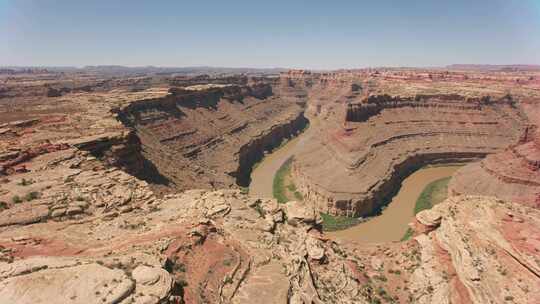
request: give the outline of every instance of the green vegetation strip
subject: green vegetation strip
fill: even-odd
[[[296,187],[292,181],[290,181],[288,185],[286,187],[289,191],[289,192],[293,194],[295,200],[299,201],[303,201],[303,195],[299,192],[298,192]]]
[[[290,200],[303,201],[303,196],[297,189],[290,177],[291,165],[293,157],[286,160],[276,173],[273,180],[273,196],[277,199],[279,203],[285,203]],[[286,181],[288,176],[288,182]]]
[[[286,193],[285,178],[287,174],[289,174],[291,168],[291,164],[293,159],[292,157],[287,159],[283,164],[278,170],[275,175],[273,181],[273,196],[277,199],[278,203],[286,203],[288,200]]]
[[[295,200],[302,201],[304,196],[297,190],[295,185],[290,181],[286,183],[286,177],[290,175],[291,165],[294,157],[291,157],[285,161],[275,174],[273,181],[273,197],[276,198],[279,203],[285,203],[291,200],[287,195],[288,192],[293,195]],[[358,218],[339,216],[335,216],[321,212],[321,217],[323,221],[323,231],[334,231],[346,229],[361,222]],[[300,133],[307,129],[308,125],[300,132]]]
[[[334,231],[346,229],[359,223],[360,223],[360,220],[356,218],[352,217],[340,216],[335,216],[324,213],[320,213],[321,217],[323,221],[323,231]]]
[[[436,180],[428,184],[424,189],[417,200],[415,205],[414,212],[415,215],[423,210],[430,209],[437,204],[443,201],[447,198],[447,187],[451,177],[446,177],[441,179]],[[409,227],[405,234],[401,240],[403,241],[407,240],[413,236],[413,230]]]
[[[416,202],[414,210],[415,214],[423,210],[432,208],[435,205],[445,200],[447,196],[447,186],[451,177],[446,177],[432,182],[425,187]],[[285,161],[279,169],[274,177],[273,184],[273,196],[277,199],[279,203],[285,203],[291,199],[287,196],[287,192],[292,193],[295,199],[299,201],[303,200],[302,194],[298,192],[294,184],[290,183],[286,183],[286,176],[290,175],[292,157]],[[361,222],[358,218],[342,216],[335,216],[325,213],[321,213],[324,231],[336,231],[349,228]],[[409,228],[406,232],[402,239],[403,241],[411,238],[413,234],[413,230]]]
[[[408,228],[406,232],[402,238],[401,237],[401,241],[406,241],[408,240],[413,236],[414,232],[411,228]]]
[[[422,192],[416,202],[414,213],[416,214],[423,210],[430,209],[437,204],[445,200],[447,196],[447,187],[451,177],[444,177],[446,178],[439,179],[428,184]]]

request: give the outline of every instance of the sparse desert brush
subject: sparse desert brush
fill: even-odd
[[[31,201],[40,197],[40,193],[36,191],[33,191],[26,194],[25,199],[27,201]]]
[[[12,197],[12,202],[16,204],[21,203],[22,203],[22,199],[17,195],[16,195]]]

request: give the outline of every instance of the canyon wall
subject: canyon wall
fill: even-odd
[[[449,184],[449,194],[454,195],[466,194],[475,195],[486,195],[495,196],[536,208],[540,208],[540,129],[540,99],[523,102],[521,106],[528,117],[528,123],[522,134],[518,143],[509,147],[503,151],[489,156],[480,162],[468,165],[456,172]]]
[[[197,85],[181,88],[170,88],[169,95],[155,99],[139,100],[117,109],[119,119],[127,126],[134,129],[141,141],[143,154],[169,182],[169,186],[179,189],[198,188],[223,188],[248,185],[251,167],[264,156],[265,152],[277,147],[284,139],[289,138],[304,127],[307,122],[303,115],[303,101],[298,98],[279,95],[279,90],[275,93],[270,83],[257,79],[246,85],[214,84]]]
[[[241,186],[246,187],[249,185],[251,172],[254,165],[263,159],[266,152],[270,152],[281,145],[286,140],[290,139],[295,136],[301,131],[306,128],[308,124],[308,120],[304,117],[303,112],[294,119],[284,124],[277,124],[253,139],[248,143],[240,147],[238,154],[239,164],[238,169],[230,174],[236,178],[236,183]]]
[[[293,162],[292,173],[297,189],[303,194],[304,199],[321,212],[335,215],[355,217],[364,217],[376,215],[387,205],[400,189],[401,183],[406,177],[415,171],[427,165],[468,163],[480,160],[488,154],[485,152],[477,151],[475,152],[446,152],[430,153],[410,154],[400,162],[393,162],[387,175],[370,189],[364,193],[358,192],[352,186],[350,192],[345,192],[337,193],[334,191],[329,191],[322,187],[313,184],[308,176],[304,175],[302,169],[298,164]]]
[[[481,98],[466,98],[457,94],[439,95],[417,95],[413,97],[394,97],[387,95],[370,95],[364,102],[358,103],[348,103],[345,120],[352,122],[363,122],[368,120],[369,118],[378,114],[383,110],[389,108],[400,108],[411,107],[415,108],[426,107],[438,108],[442,109],[463,111],[472,110],[481,110],[482,105],[497,104],[507,104],[511,106],[516,106],[510,95],[497,100],[492,100],[490,96],[485,96]]]
[[[412,96],[371,95],[367,97],[355,95],[350,85],[346,85],[349,91],[328,106],[328,100],[318,100],[325,116],[319,115],[318,124],[319,140],[308,144],[295,158],[292,171],[295,184],[306,200],[322,212],[338,215],[353,216],[368,216],[377,213],[397,191],[404,177],[424,165],[436,163],[468,162],[478,160],[489,154],[500,151],[509,145],[517,142],[525,126],[523,113],[516,106],[511,96],[502,96],[495,98],[484,96],[473,97],[456,94],[419,94]]]

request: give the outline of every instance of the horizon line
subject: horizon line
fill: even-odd
[[[388,65],[348,67],[324,68],[296,67],[261,67],[239,66],[233,66],[193,65],[180,66],[168,65],[164,66],[160,65],[127,65],[109,64],[65,65],[0,65],[0,68],[64,68],[77,69],[100,68],[115,68],[138,69],[205,69],[240,69],[263,70],[318,70],[322,71],[343,70],[369,69],[372,68],[423,68],[427,69],[432,68],[446,68],[454,66],[481,66],[504,67],[540,67],[540,64],[517,63],[515,64],[510,63],[506,64],[482,63],[451,63],[453,64],[439,65],[417,66],[408,65],[394,66]]]

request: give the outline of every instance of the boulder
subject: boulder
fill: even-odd
[[[315,225],[321,222],[321,219],[317,212],[314,209],[299,202],[293,201],[289,201],[291,202],[286,203],[284,209],[288,223],[292,225],[297,225],[302,223],[309,225]]]
[[[98,304],[107,303],[117,303],[124,299],[134,290],[135,284],[121,269],[112,269],[96,264],[88,264],[71,267],[56,269],[46,269],[37,271],[8,278],[0,283],[0,303],[7,303],[31,304],[40,303],[66,303],[81,304],[94,303]]]
[[[307,253],[309,258],[313,260],[323,260],[325,257],[325,250],[322,245],[321,241],[311,236],[308,236],[305,241]]]
[[[440,213],[435,210],[423,210],[416,215],[416,219],[417,219],[419,223],[430,228],[436,228],[440,225],[442,217]]]
[[[136,283],[136,293],[141,303],[158,303],[169,296],[174,283],[172,276],[165,270],[161,268],[141,265],[134,269],[132,273],[132,276]]]

